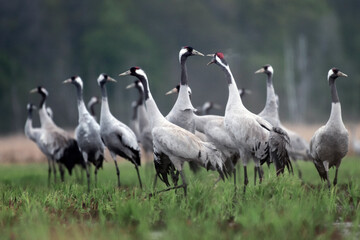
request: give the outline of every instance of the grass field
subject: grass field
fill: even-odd
[[[338,186],[329,192],[325,183],[321,183],[315,168],[311,162],[300,162],[305,184],[302,184],[298,177],[287,174],[278,178],[274,176],[274,169],[264,166],[266,180],[262,184],[254,186],[253,179],[253,166],[248,166],[250,182],[246,194],[242,192],[243,173],[239,174],[242,182],[238,184],[238,191],[234,191],[232,178],[213,186],[218,174],[203,170],[196,176],[186,170],[189,183],[188,197],[184,198],[182,190],[162,193],[149,198],[154,171],[151,165],[141,167],[141,172],[145,188],[142,192],[139,188],[134,168],[128,163],[120,164],[122,187],[117,190],[115,169],[112,163],[105,164],[104,170],[99,172],[99,183],[97,189],[93,185],[90,193],[86,192],[85,178],[83,184],[73,176],[67,176],[64,183],[47,186],[47,164],[0,165],[0,239],[182,239],[353,239],[358,239],[360,235],[360,213],[359,209],[360,195],[360,159],[349,157],[344,159],[340,169]],[[158,190],[166,186],[158,181]],[[330,173],[332,179],[335,172],[333,168]]]

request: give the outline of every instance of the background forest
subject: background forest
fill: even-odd
[[[268,63],[274,67],[274,86],[280,98],[280,116],[284,121],[300,123],[326,122],[330,109],[330,95],[326,77],[329,69],[334,65],[350,76],[346,79],[339,79],[337,83],[345,123],[359,119],[360,88],[360,29],[358,25],[360,21],[360,1],[354,0],[337,1],[333,0],[322,1],[250,0],[199,1],[181,0],[170,1],[114,0],[97,1],[93,0],[62,1],[58,0],[0,0],[0,111],[0,133],[5,134],[22,131],[26,116],[26,103],[30,101],[37,104],[40,98],[28,94],[29,90],[39,85],[44,86],[50,92],[48,104],[53,108],[55,121],[62,127],[73,128],[77,122],[77,111],[74,87],[62,85],[62,81],[73,75],[81,76],[85,85],[84,95],[87,101],[93,95],[101,96],[96,81],[99,74],[104,72],[119,80],[109,88],[111,110],[125,124],[130,120],[130,102],[136,98],[136,91],[125,90],[125,86],[131,82],[131,78],[118,79],[117,75],[135,65],[140,66],[147,72],[154,97],[164,114],[169,111],[175,100],[175,96],[165,96],[164,93],[174,87],[180,80],[180,66],[178,62],[178,53],[181,47],[188,45],[205,54],[220,51],[224,53],[239,86],[250,89],[253,93],[245,98],[245,105],[254,112],[260,112],[265,103],[266,93],[265,76],[254,75],[254,71]],[[192,100],[195,107],[208,100],[220,103],[224,108],[227,98],[227,90],[223,74],[218,68],[206,65],[208,58],[194,57],[188,61],[190,84],[193,93]]]

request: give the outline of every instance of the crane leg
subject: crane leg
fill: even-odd
[[[329,189],[330,191],[331,185],[329,178],[329,171],[326,171],[327,183]]]
[[[89,167],[87,163],[86,164],[86,168],[87,182],[88,192],[90,192],[90,176]]]
[[[89,167],[90,167],[88,163],[88,156],[86,152],[82,152],[83,157],[85,166],[86,173],[87,179],[88,192],[90,192],[90,176]]]
[[[330,191],[331,183],[330,185],[329,174],[329,163],[328,161],[324,161],[323,164],[326,172],[327,184]]]
[[[293,161],[295,164],[298,171],[298,175],[300,180],[302,180],[302,172],[298,163],[297,160],[293,160]]]
[[[97,179],[98,167],[95,167],[94,173],[95,179],[95,187],[97,187]]]
[[[153,185],[154,190],[155,189],[157,184],[157,181],[158,177],[156,173],[155,174]]]
[[[52,172],[51,165],[51,160],[52,159],[48,158],[48,184],[50,187],[51,175],[51,170]]]
[[[80,171],[79,169],[80,173],[80,181],[82,185],[84,181],[84,169],[83,168],[79,166]]]
[[[258,168],[256,165],[254,168],[254,186],[256,186],[256,180],[257,176]]]
[[[52,167],[54,175],[54,182],[56,185],[56,172],[57,172],[56,168],[56,164],[54,160],[51,160],[52,164]]]
[[[184,190],[184,195],[187,196],[187,184],[183,171],[179,171],[180,173],[180,177],[181,175],[182,181],[183,183],[181,185],[177,185],[173,187],[171,187],[155,192],[154,195],[158,193],[164,192],[172,190],[176,190],[180,188],[183,188]]]
[[[65,172],[62,164],[60,163],[57,165],[59,166],[59,170],[62,183],[63,181],[64,183],[64,176]]]
[[[235,192],[237,190],[237,186],[236,175],[236,168],[234,168],[233,172],[234,184]]]
[[[340,168],[336,167],[336,171],[334,180],[333,183],[335,187],[337,183],[338,171],[338,169]]]
[[[142,183],[140,175],[138,168],[137,164],[136,166],[135,164],[135,168],[137,172],[138,179],[140,186],[141,190],[142,188]]]
[[[116,169],[118,183],[118,187],[120,187],[120,171],[118,167],[118,165],[116,159],[114,159],[114,161]]]
[[[264,171],[262,165],[260,165],[259,168],[261,175],[260,184],[264,178]]]
[[[248,180],[247,171],[247,167],[246,166],[242,167],[244,168],[244,191],[243,189],[244,195],[246,191],[246,187],[249,181]]]
[[[180,175],[182,179],[183,184],[181,185],[183,185],[184,193],[185,197],[187,197],[187,184],[183,170],[181,170],[180,173]]]
[[[259,166],[258,166],[258,170],[259,180],[260,185],[261,184],[263,179],[263,175],[261,171],[261,167]]]

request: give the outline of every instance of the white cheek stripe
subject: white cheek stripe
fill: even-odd
[[[186,48],[182,48],[179,53],[179,62],[181,62],[181,56],[187,52],[187,49]]]
[[[137,74],[142,76],[146,78],[147,79],[146,73],[141,69],[136,69],[135,71]]]
[[[100,74],[97,80],[97,81],[100,86],[100,83],[104,78],[103,74]]]
[[[334,73],[332,69],[330,69],[328,73],[327,79],[329,80],[330,76]]]
[[[273,68],[271,67],[273,66],[269,66],[268,69],[268,71],[272,73],[273,75],[274,71]]]

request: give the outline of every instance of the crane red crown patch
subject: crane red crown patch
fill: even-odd
[[[221,59],[224,59],[224,54],[220,52],[219,51],[216,55]]]

